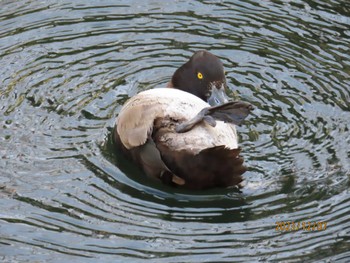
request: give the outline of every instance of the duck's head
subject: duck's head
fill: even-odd
[[[212,105],[212,106],[222,104],[228,102],[226,91],[226,79],[223,64],[219,58],[207,51],[196,51],[189,61],[176,70],[169,85],[171,87],[186,91],[193,94]]]

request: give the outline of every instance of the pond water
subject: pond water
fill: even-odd
[[[0,262],[135,262],[149,259],[153,262],[285,261],[292,262],[321,260],[345,262],[350,260],[350,7],[348,0],[181,1],[106,1],[59,1],[1,0],[0,5],[0,151]],[[164,86],[175,70],[197,50],[207,49],[222,59],[227,73],[231,98],[248,101],[256,107],[255,111],[239,129],[242,153],[250,170],[244,174],[245,186],[240,193],[227,189],[216,189],[202,192],[184,191],[163,186],[144,179],[144,175],[114,152],[110,136],[117,115],[126,100],[141,90]],[[276,222],[326,222],[324,230],[276,230]]]

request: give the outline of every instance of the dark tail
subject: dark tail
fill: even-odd
[[[197,154],[190,153],[184,150],[177,152],[170,151],[163,145],[157,145],[162,155],[162,159],[172,172],[185,180],[185,187],[193,189],[202,189],[214,187],[226,187],[238,185],[242,182],[242,174],[246,171],[246,167],[243,165],[244,159],[239,156],[240,149],[229,149],[224,146],[217,146],[203,150]]]

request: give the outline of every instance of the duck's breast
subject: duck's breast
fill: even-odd
[[[185,150],[194,154],[198,153],[202,150],[210,148],[217,146],[224,146],[229,149],[234,149],[238,148],[236,131],[234,126],[230,124],[225,123],[221,121],[217,121],[216,127],[213,127],[204,122],[197,125],[189,131],[184,133],[177,133],[172,129],[168,129],[160,130],[157,137],[157,143],[166,144],[169,149],[173,151],[178,151]]]

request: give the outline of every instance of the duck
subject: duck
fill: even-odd
[[[156,179],[167,185],[197,190],[221,187],[241,187],[242,175],[247,169],[244,165],[244,159],[240,155],[241,149],[238,145],[237,125],[241,125],[254,107],[249,103],[241,101],[229,101],[226,93],[227,85],[223,63],[218,57],[206,50],[201,50],[194,53],[189,60],[176,70],[166,87],[150,89],[139,93],[129,99],[121,109],[115,123],[113,134],[116,150],[123,153],[126,157],[138,165],[148,177]]]

